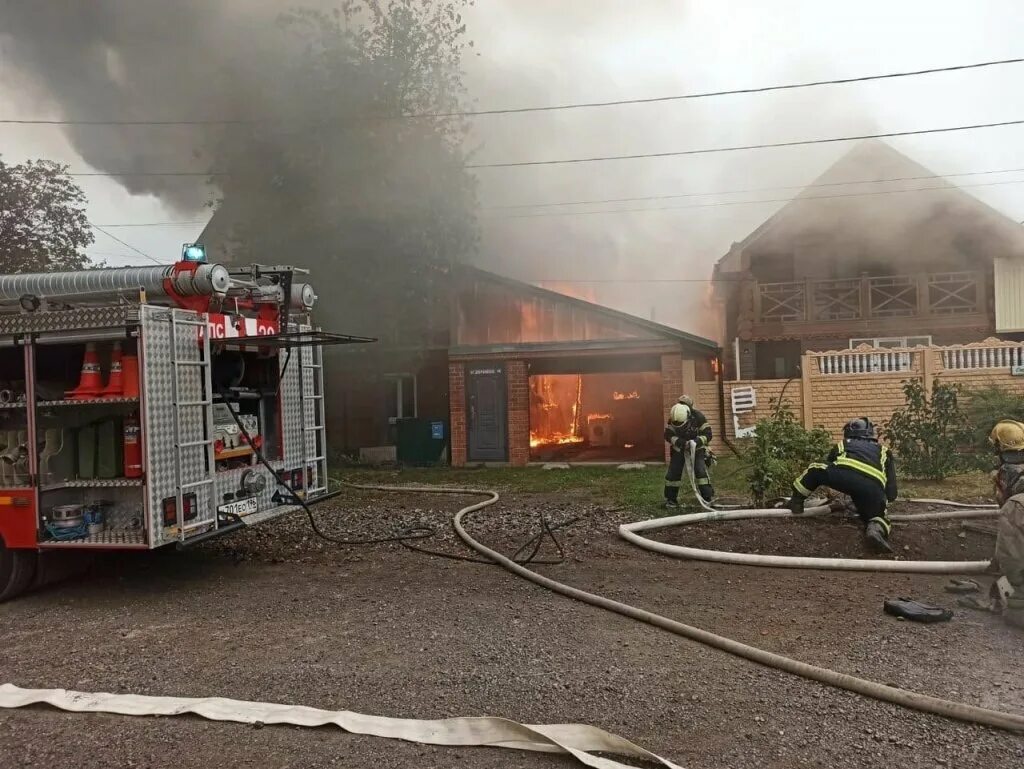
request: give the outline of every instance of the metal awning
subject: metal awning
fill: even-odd
[[[321,346],[368,343],[377,342],[375,338],[355,336],[323,331],[312,331],[295,331],[269,335],[217,338],[209,340],[212,346],[229,347],[254,347],[278,349],[307,346]]]

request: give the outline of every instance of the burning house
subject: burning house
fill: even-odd
[[[492,462],[519,465],[552,460],[581,462],[663,460],[665,447],[661,435],[665,410],[683,391],[696,391],[696,382],[713,380],[719,347],[714,342],[593,303],[475,269],[460,267],[454,281],[452,336],[449,358],[452,464]]]
[[[455,465],[481,462],[516,465],[556,460],[581,462],[663,460],[662,426],[666,409],[683,391],[696,392],[696,382],[713,380],[719,347],[714,342],[579,298],[460,264],[423,292],[418,322],[388,317],[365,318],[359,331],[378,340],[357,350],[336,350],[325,356],[327,371],[327,421],[333,449],[371,461],[449,461]],[[228,210],[216,214],[201,239],[220,262],[234,262]],[[432,457],[403,454],[403,435],[423,433]]]

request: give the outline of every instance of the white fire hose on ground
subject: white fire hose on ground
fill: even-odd
[[[59,690],[26,690],[7,684],[0,686],[0,708],[18,708],[40,703],[71,711],[100,712],[142,716],[195,714],[209,719],[316,726],[333,723],[348,731],[435,745],[479,745],[570,754],[583,764],[596,769],[627,769],[625,765],[593,754],[594,750],[650,759],[672,769],[677,765],[616,736],[585,725],[529,726],[497,718],[462,718],[439,721],[404,720],[235,700],[146,697],[131,695],[91,694]],[[513,573],[554,592],[654,626],[758,664],[883,701],[927,713],[1016,732],[1024,732],[1024,715],[955,702],[863,679],[789,658],[623,603],[567,585],[533,571],[475,540],[462,525],[467,515],[498,502],[498,492],[465,488],[364,486],[383,492],[476,495],[487,498],[458,510],[452,522],[457,534],[470,548]]]
[[[639,533],[702,522],[797,517],[785,509],[719,509],[706,502],[698,492],[693,467],[695,444],[691,441],[688,445],[687,473],[694,496],[705,512],[701,512],[653,519],[624,524],[619,527],[620,536],[638,547],[673,557],[741,565],[787,568],[941,574],[970,574],[987,572],[991,561],[909,561],[870,559],[801,557],[731,552],[668,544],[644,537]],[[998,516],[998,505],[973,505],[930,499],[911,499],[904,501],[919,504],[947,505],[963,509],[904,515],[890,515],[891,521],[902,522],[989,517]],[[831,512],[827,503],[807,507],[801,518],[821,516]]]

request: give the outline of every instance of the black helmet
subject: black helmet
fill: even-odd
[[[844,439],[854,439],[877,440],[877,433],[874,425],[866,416],[848,421],[843,430]]]

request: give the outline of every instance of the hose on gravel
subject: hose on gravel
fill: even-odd
[[[913,561],[768,555],[707,549],[664,543],[641,536],[641,532],[711,521],[719,521],[790,517],[808,518],[827,514],[831,508],[823,502],[807,508],[801,516],[794,516],[789,510],[774,508],[740,508],[736,506],[711,506],[698,492],[694,471],[696,445],[692,441],[688,443],[687,473],[695,499],[705,512],[659,518],[624,524],[619,527],[620,536],[638,547],[672,557],[738,565],[780,568],[938,574],[974,574],[988,572],[991,561]],[[973,505],[942,500],[913,498],[904,502],[948,506],[960,509],[914,514],[894,514],[889,517],[894,521],[917,521],[990,517],[998,515],[998,505]]]
[[[806,663],[768,651],[626,604],[567,585],[528,569],[474,539],[462,525],[466,517],[499,501],[499,493],[489,490],[422,487],[395,487],[377,486],[374,490],[434,493],[445,493],[486,496],[486,500],[461,508],[452,520],[455,531],[467,546],[516,575],[557,593],[656,627],[755,663],[882,701],[923,712],[1015,732],[1024,732],[1024,715],[1010,713],[943,699],[871,681]]]

